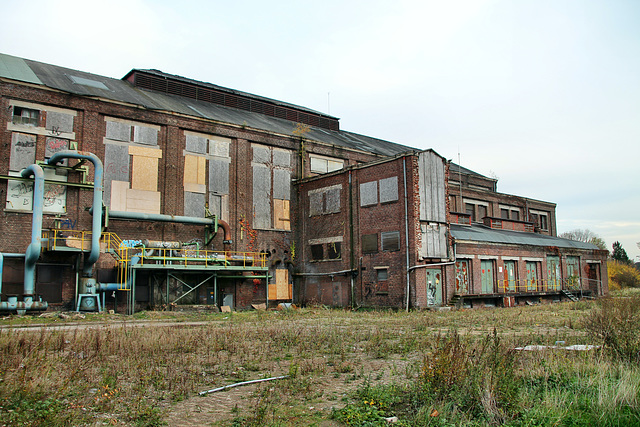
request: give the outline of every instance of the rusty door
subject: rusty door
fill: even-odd
[[[560,264],[560,260],[558,256],[547,256],[547,278],[548,290],[559,290],[560,288],[561,275]]]
[[[463,295],[469,292],[469,260],[459,260],[455,262],[456,274],[456,294]]]
[[[538,279],[537,268],[537,263],[535,262],[527,261],[526,264],[527,277],[526,284],[526,290],[530,292],[537,290]]]
[[[426,271],[427,302],[427,306],[437,306],[442,305],[441,269],[431,269],[427,268]]]
[[[580,289],[580,278],[579,257],[573,256],[566,256],[567,280],[567,285],[568,289],[573,290]]]
[[[504,282],[505,292],[516,292],[516,261],[510,260],[506,260],[508,261],[504,261]]]

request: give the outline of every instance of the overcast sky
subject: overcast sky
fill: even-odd
[[[163,0],[55,1],[32,0],[27,2],[0,2],[0,52],[119,79],[133,68],[151,68],[304,106],[339,117],[342,129],[423,149],[430,148],[476,172],[498,178],[498,191],[557,203],[558,232],[586,227],[604,238],[608,246],[618,239],[631,257],[640,256],[640,152],[640,0],[378,1],[323,0],[259,1],[167,1]]]

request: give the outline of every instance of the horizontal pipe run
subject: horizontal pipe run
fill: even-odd
[[[135,220],[161,222],[170,222],[199,225],[215,225],[215,219],[182,216],[159,214],[152,214],[135,212],[113,211],[109,210],[109,218]]]
[[[228,223],[222,220],[218,219],[192,217],[172,215],[143,213],[135,212],[113,211],[109,210],[109,218],[136,220],[146,221],[165,222],[199,225],[216,225],[216,222],[224,231],[223,244],[232,244],[231,230]]]

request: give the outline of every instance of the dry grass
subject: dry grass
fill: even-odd
[[[495,330],[502,343],[510,348],[531,344],[552,344],[563,340],[567,345],[589,343],[579,320],[592,309],[592,302],[580,302],[505,309],[465,310],[446,312],[354,312],[316,308],[279,312],[216,313],[187,315],[146,313],[133,320],[117,316],[88,316],[72,329],[58,328],[69,322],[59,321],[34,328],[18,329],[16,318],[4,320],[12,326],[0,330],[0,425],[225,425],[290,425],[330,423],[331,407],[344,407],[354,391],[366,384],[408,383],[419,377],[425,355],[430,354],[438,337],[456,330],[469,346],[481,341]],[[594,360],[585,360],[583,369],[600,390],[599,400],[638,407],[637,373],[622,369],[616,372],[593,369]],[[555,371],[577,366],[576,361],[531,354],[531,372],[537,378],[549,378]],[[292,378],[197,398],[197,392],[232,383],[290,373]],[[549,401],[566,399],[565,395],[548,395]],[[496,406],[489,395],[483,405]],[[616,374],[618,385],[606,381]]]

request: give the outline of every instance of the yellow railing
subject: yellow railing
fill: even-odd
[[[119,282],[122,290],[126,290],[129,279],[132,257],[136,256],[139,258],[138,263],[146,265],[171,266],[181,266],[197,268],[219,266],[237,270],[248,269],[263,269],[267,267],[266,254],[256,252],[236,251],[212,251],[200,249],[196,246],[184,246],[180,249],[158,248],[146,248],[137,240],[123,241],[116,233],[106,232],[101,235],[100,246],[101,252],[111,252],[116,259]],[[82,251],[91,251],[91,231],[53,229],[43,230],[42,239],[42,248],[49,251],[64,250],[69,248],[78,249]]]

